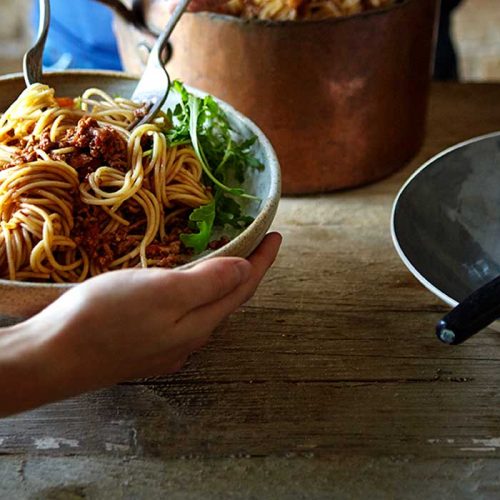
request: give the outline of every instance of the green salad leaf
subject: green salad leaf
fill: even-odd
[[[245,191],[241,186],[249,169],[263,170],[264,166],[255,156],[252,150],[257,137],[245,138],[232,128],[226,114],[212,96],[200,98],[188,92],[181,82],[174,81],[173,88],[180,98],[179,103],[166,113],[170,126],[165,133],[171,146],[192,144],[202,166],[205,183],[212,188],[214,199],[210,204],[193,210],[190,216],[191,228],[196,232],[181,235],[181,240],[185,246],[199,253],[206,249],[212,236],[214,228],[227,226],[240,230],[252,222],[252,218],[244,214],[239,200],[258,200],[258,198]],[[232,185],[235,181],[239,186]]]
[[[182,242],[186,247],[191,248],[197,253],[204,251],[209,244],[215,219],[215,203],[214,201],[209,204],[205,205],[193,210],[189,218],[191,225],[198,229],[198,233],[181,234],[180,238]]]

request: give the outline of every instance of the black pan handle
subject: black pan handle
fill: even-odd
[[[125,5],[121,0],[94,0],[109,7],[124,20],[138,29],[149,33],[153,33],[146,24],[144,12],[144,8],[142,0],[133,0],[130,8]]]
[[[489,325],[500,317],[500,275],[476,290],[461,302],[438,322],[436,326],[436,334],[439,340],[447,344],[454,345],[460,344],[468,339]]]

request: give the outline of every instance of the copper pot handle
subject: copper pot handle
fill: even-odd
[[[112,10],[124,20],[138,29],[146,32],[150,34],[157,35],[146,25],[143,4],[142,0],[132,0],[131,8],[127,7],[121,0],[96,0],[112,9]]]
[[[153,45],[145,41],[142,41],[137,44],[137,49],[138,49],[142,64],[146,65]],[[164,64],[168,63],[172,57],[173,51],[173,45],[169,40],[166,44],[162,57]]]
[[[143,0],[132,0],[131,8],[127,7],[121,0],[95,0],[110,8],[125,21],[138,29],[151,35],[156,38],[159,34],[158,32],[148,27],[145,21]],[[144,57],[143,61],[144,65],[151,50],[151,45],[146,42],[140,42],[137,47],[140,51],[144,51]],[[169,41],[163,58],[166,64],[171,58],[173,49],[171,44]]]

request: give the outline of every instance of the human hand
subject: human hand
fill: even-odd
[[[276,256],[281,242],[281,235],[271,232],[248,260],[228,257],[210,259],[186,271],[158,269],[134,269],[110,272],[91,279],[73,288],[41,312],[25,322],[0,332],[0,348],[3,338],[11,339],[15,355],[23,369],[17,367],[18,379],[12,383],[17,388],[9,395],[8,373],[2,372],[2,362],[0,358],[0,414],[25,409],[133,378],[166,374],[179,370],[190,354],[204,345],[217,325],[251,297]],[[18,394],[22,394],[24,399],[15,401]],[[26,370],[26,379],[18,375]]]

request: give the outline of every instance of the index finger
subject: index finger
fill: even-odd
[[[233,312],[240,306],[252,297],[264,276],[274,261],[277,255],[281,244],[282,238],[279,233],[270,233],[248,259],[251,266],[251,272],[248,280],[220,299],[208,304],[202,306],[186,314],[179,322],[184,324],[195,336],[201,323],[205,329],[213,329],[226,317]]]

